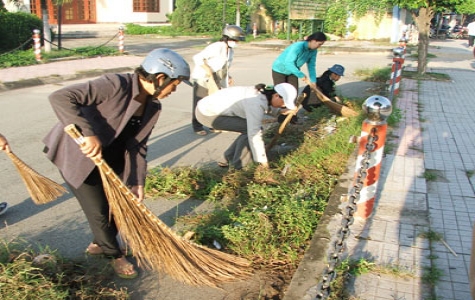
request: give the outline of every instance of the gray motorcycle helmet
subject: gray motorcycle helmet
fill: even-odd
[[[222,35],[227,37],[232,40],[240,41],[244,41],[245,40],[245,36],[244,32],[242,28],[236,25],[226,25],[223,30],[223,31]]]
[[[152,74],[157,74],[162,73],[166,75],[171,79],[179,79],[186,83],[186,84],[191,85],[189,81],[190,77],[190,69],[189,65],[182,56],[175,52],[169,49],[165,48],[157,48],[150,52],[145,58],[141,65],[141,66],[147,73]]]

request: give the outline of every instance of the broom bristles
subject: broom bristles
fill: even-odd
[[[38,173],[21,160],[21,159],[12,152],[8,152],[7,154],[10,158],[18,171],[34,203],[38,205],[48,203],[56,199],[65,193],[67,191],[64,187],[50,179]]]
[[[322,102],[328,107],[335,112],[345,117],[353,117],[358,116],[358,113],[350,108],[344,105],[334,102],[327,97],[320,91],[318,89],[312,88],[313,91]]]
[[[114,220],[124,240],[131,248],[140,265],[158,271],[164,271],[177,280],[192,285],[205,285],[215,287],[222,283],[243,279],[252,275],[249,271],[250,261],[196,244],[177,235],[144,205],[135,196],[121,181],[103,159],[97,165],[100,171],[105,191]]]

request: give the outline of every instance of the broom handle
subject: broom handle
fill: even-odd
[[[121,180],[110,167],[104,159],[99,158],[92,159],[96,166],[102,169],[104,172],[112,177],[114,182],[116,182],[119,184],[119,188],[125,192],[130,199],[134,201],[138,204],[141,204],[137,197],[135,196],[125,184],[123,184]],[[81,133],[77,128],[75,124],[70,124],[63,129],[78,145],[83,145],[85,142],[84,137]]]
[[[285,128],[291,120],[293,116],[295,116],[297,112],[296,111],[288,114],[284,120],[279,127],[277,133],[271,141],[266,147],[266,151],[268,151],[273,147],[277,140],[283,132]],[[302,103],[306,96],[306,95],[307,94],[303,93],[297,98],[296,103],[297,108],[301,103]]]
[[[314,87],[311,85],[309,85],[312,90],[313,91],[314,91],[317,96],[322,102],[326,102],[331,101],[327,96],[322,93],[319,89]]]

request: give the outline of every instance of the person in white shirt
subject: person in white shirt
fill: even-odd
[[[475,20],[472,21],[472,22],[468,24],[466,28],[468,32],[469,38],[468,43],[468,47],[472,47],[474,46],[475,34]]]
[[[227,25],[223,30],[222,37],[219,41],[211,44],[193,57],[195,66],[192,72],[191,77],[193,84],[192,126],[195,133],[199,135],[206,135],[208,132],[204,129],[202,124],[196,119],[195,112],[196,106],[199,101],[210,94],[210,90],[225,88],[233,84],[233,80],[229,73],[229,69],[233,60],[234,53],[234,49],[239,41],[245,41],[245,35],[241,27],[234,25]]]
[[[273,87],[260,84],[254,86],[239,86],[222,89],[200,100],[196,109],[196,116],[199,121],[206,126],[219,130],[237,132],[241,133],[238,137],[224,153],[225,162],[217,162],[222,167],[230,166],[236,169],[241,169],[253,161],[267,167],[268,163],[263,137],[262,122],[266,113],[276,115],[280,113],[285,115],[298,109],[295,104],[295,100],[297,95],[297,90],[290,83],[282,83]]]

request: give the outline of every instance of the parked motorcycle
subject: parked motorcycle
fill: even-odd
[[[449,31],[449,32],[447,36],[448,38],[459,39],[468,38],[468,33],[464,28],[463,26],[459,25],[455,25],[453,29]]]
[[[450,26],[448,25],[442,25],[440,29],[437,30],[437,28],[433,26],[431,26],[429,34],[429,38],[440,38],[444,39],[448,37],[449,37],[450,31]]]

